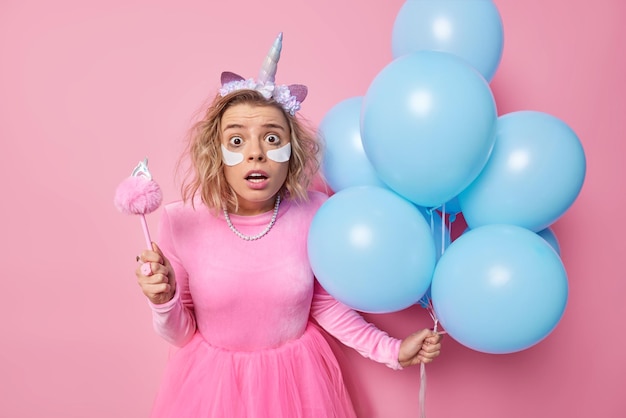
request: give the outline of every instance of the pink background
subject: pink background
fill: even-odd
[[[353,0],[286,1],[153,1],[4,0],[0,6],[0,173],[3,203],[1,284],[0,407],[1,417],[147,417],[169,350],[152,331],[149,310],[134,278],[135,256],[144,246],[139,219],[119,214],[111,203],[116,186],[145,155],[168,201],[179,197],[172,170],[191,116],[216,89],[222,69],[253,76],[277,31],[285,31],[284,52],[278,74],[279,82],[308,84],[311,92],[302,113],[316,125],[333,105],[348,97],[363,95],[374,76],[391,60],[391,29],[403,0],[368,2]],[[570,282],[570,295],[565,315],[554,332],[540,344],[514,355],[489,355],[473,351],[446,337],[442,356],[428,368],[427,411],[429,417],[626,417],[626,338],[624,334],[626,283],[622,269],[625,225],[620,219],[624,195],[625,86],[626,3],[621,0],[496,0],[504,23],[505,43],[503,58],[492,84],[500,114],[523,109],[543,111],[561,118],[579,134],[587,156],[587,177],[580,195],[568,212],[554,225]],[[396,372],[362,358],[350,350],[338,349],[362,417],[418,417],[419,368]],[[400,312],[367,317],[398,338],[432,323],[425,310],[417,307]],[[154,233],[158,214],[149,217]]]

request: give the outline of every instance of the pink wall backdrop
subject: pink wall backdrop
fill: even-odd
[[[391,59],[391,30],[403,0],[368,2],[354,0],[301,2],[284,0],[211,2],[186,0],[175,2],[139,0],[79,1],[4,0],[0,5],[0,179],[2,202],[1,247],[0,417],[146,417],[170,349],[151,330],[149,310],[134,278],[135,256],[144,245],[139,220],[119,214],[112,204],[115,187],[146,154],[168,201],[179,197],[174,177],[174,164],[193,113],[216,91],[222,69],[253,75],[276,32],[285,32],[284,51],[279,70],[280,82],[309,84],[310,92],[302,113],[316,125],[333,105],[346,98],[364,94],[371,80]],[[566,313],[554,332],[538,345],[516,354],[490,355],[472,351],[447,337],[441,357],[428,367],[427,412],[428,417],[626,417],[626,340],[624,333],[626,279],[622,269],[625,227],[620,215],[625,204],[626,66],[624,58],[626,3],[620,0],[495,0],[504,22],[505,43],[502,61],[492,84],[500,114],[525,109],[551,113],[568,123],[579,135],[587,155],[587,178],[577,201],[554,226],[571,287]],[[396,372],[337,347],[362,417],[418,417],[419,368]],[[367,317],[398,338],[432,323],[425,310],[416,307],[390,314]],[[150,226],[155,227],[158,213],[149,217]]]

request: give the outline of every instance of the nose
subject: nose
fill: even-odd
[[[247,157],[248,161],[264,161],[265,159],[265,154],[263,149],[260,143],[256,141],[252,141],[250,144],[250,151]]]

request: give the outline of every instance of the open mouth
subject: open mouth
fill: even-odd
[[[244,178],[248,181],[255,182],[261,182],[267,179],[268,177],[262,174],[258,173],[253,173]]]

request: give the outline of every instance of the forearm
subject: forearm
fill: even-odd
[[[316,289],[312,304],[311,315],[323,328],[345,345],[351,347],[365,357],[384,364],[393,369],[403,369],[398,360],[401,340],[391,337],[386,333],[367,321],[359,314],[350,308],[336,300],[326,292],[316,282]]]
[[[183,303],[183,298],[180,294],[180,287],[177,287],[174,297],[168,302],[158,305],[148,302],[152,310],[153,326],[158,335],[170,343],[177,346],[183,346],[192,338],[196,330],[196,324],[193,310]]]
[[[166,206],[160,220],[160,239],[159,246],[168,262],[175,281],[175,291],[172,299],[162,304],[156,304],[148,302],[152,310],[154,328],[157,334],[173,345],[182,346],[190,340],[196,331],[196,324],[193,303],[188,282],[188,274],[179,258],[175,243],[175,235],[168,211]]]

